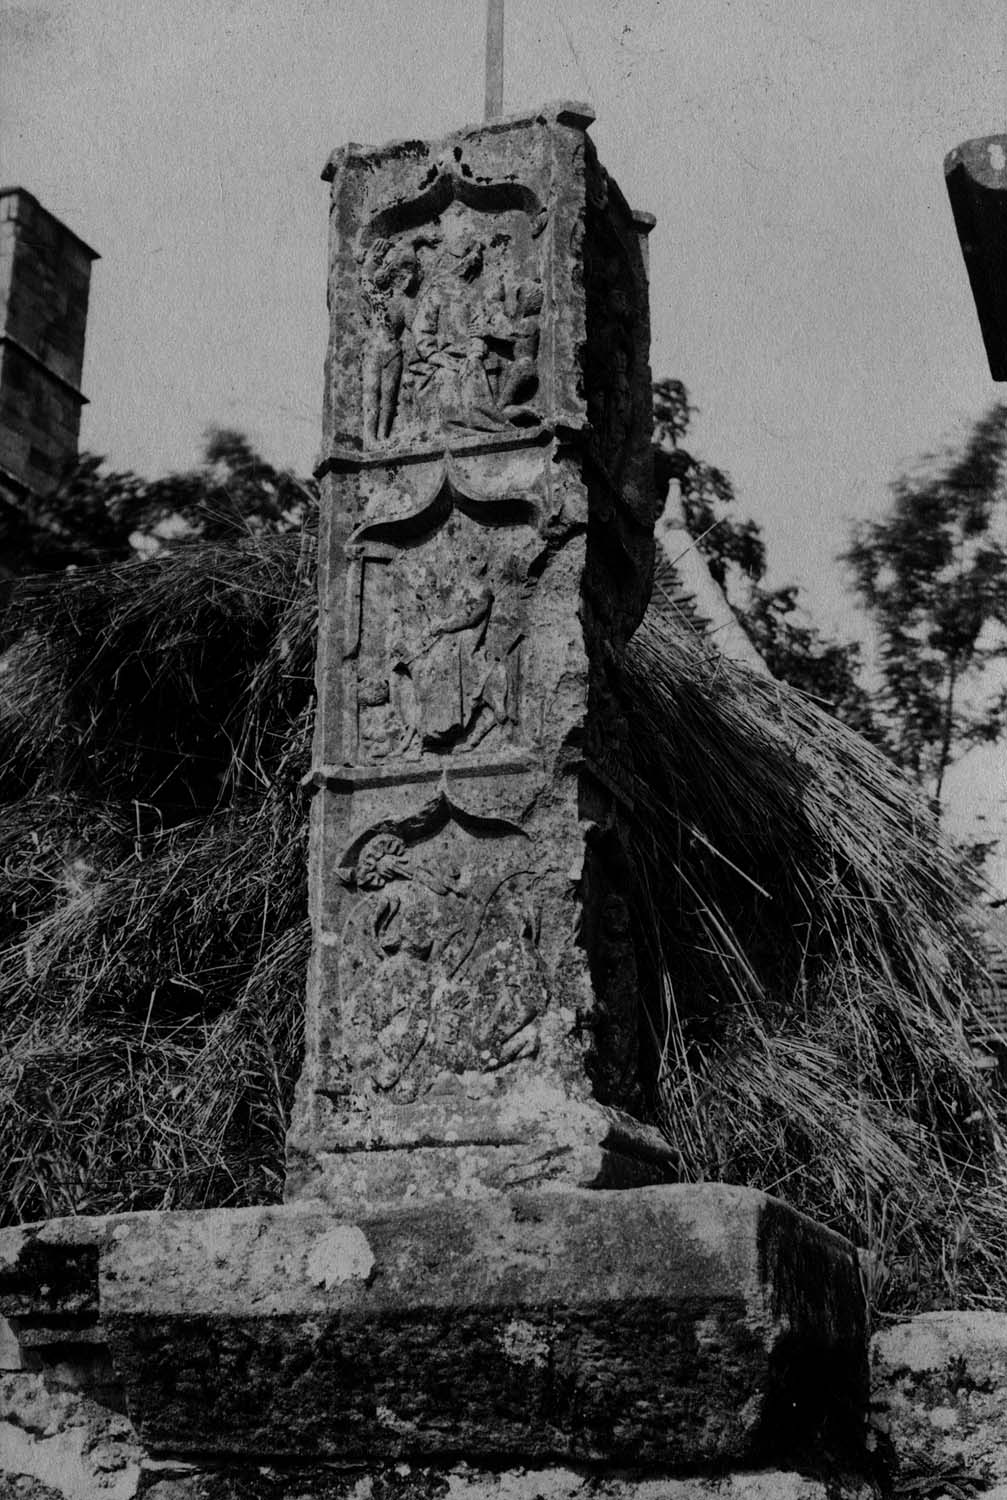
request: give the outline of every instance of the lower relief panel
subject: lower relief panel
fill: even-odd
[[[516,825],[475,816],[453,807],[442,793],[419,828],[406,822],[363,834],[350,848],[340,874],[346,890],[329,964],[320,1081],[343,1150],[460,1143],[469,1140],[502,1142],[514,1136],[507,1118],[532,1075],[539,1079],[555,1046],[549,1015],[550,977],[541,947],[542,906],[547,879],[536,867],[534,843]]]

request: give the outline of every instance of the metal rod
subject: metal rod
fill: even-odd
[[[504,0],[487,0],[486,61],[485,121],[489,121],[500,118],[503,113],[504,24]]]

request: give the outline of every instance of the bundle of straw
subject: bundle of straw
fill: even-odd
[[[300,1057],[301,999],[309,940],[305,916],[305,810],[298,784],[307,764],[315,615],[311,536],[254,535],[226,546],[192,542],[143,561],[19,581],[4,619],[6,649],[0,660],[0,987],[2,1016],[0,1196],[8,1222],[64,1213],[260,1202],[280,1196],[284,1128]],[[647,1025],[655,1077],[653,1109],[677,1153],[682,1180],[718,1179],[762,1185],[869,1246],[877,1296],[890,1305],[1004,1305],[1005,1191],[995,1119],[967,1039],[980,972],[967,921],[973,894],[910,785],[872,748],[801,695],[722,659],[696,632],[648,616],[621,662],[621,691],[632,732],[637,928],[653,979]]]
[[[305,911],[306,836],[300,781],[307,766],[314,643],[312,538],[277,535],[168,550],[146,561],[25,579],[16,586],[4,623],[9,644],[0,662],[0,745],[5,803],[0,811],[0,987],[2,1014],[0,1201],[10,1222],[65,1213],[269,1201],[282,1192],[283,1135],[300,1048],[301,1001],[309,940]]]
[[[888,1301],[1007,1300],[1002,1267],[1007,1221],[996,1117],[969,1038],[980,1028],[974,1002],[984,978],[968,915],[976,898],[966,867],[945,847],[917,790],[880,752],[801,693],[724,660],[698,632],[674,626],[655,612],[633,638],[622,665],[625,706],[633,733],[636,818],[633,832],[643,933],[659,981],[649,1026],[659,1054],[656,1108],[686,1180],[718,1179],[760,1186],[846,1233],[873,1252],[872,1267]],[[972,1225],[986,1223],[987,1241],[980,1244]]]

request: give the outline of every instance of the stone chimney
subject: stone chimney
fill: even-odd
[[[26,492],[43,495],[54,487],[62,468],[77,452],[81,408],[87,401],[80,390],[91,267],[98,254],[42,206],[32,194],[19,187],[0,189],[0,489],[16,497]]]

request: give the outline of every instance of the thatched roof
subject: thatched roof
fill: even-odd
[[[700,633],[728,660],[739,663],[761,675],[772,675],[732,609],[723,591],[714,579],[695,541],[667,510],[657,527],[653,593],[649,612],[652,619],[661,617],[689,634]]]
[[[985,958],[985,982],[977,991],[975,1002],[978,1019],[975,1041],[978,1045],[1001,1055],[1007,1055],[1007,906],[999,905],[983,908],[979,915],[978,927]]]

